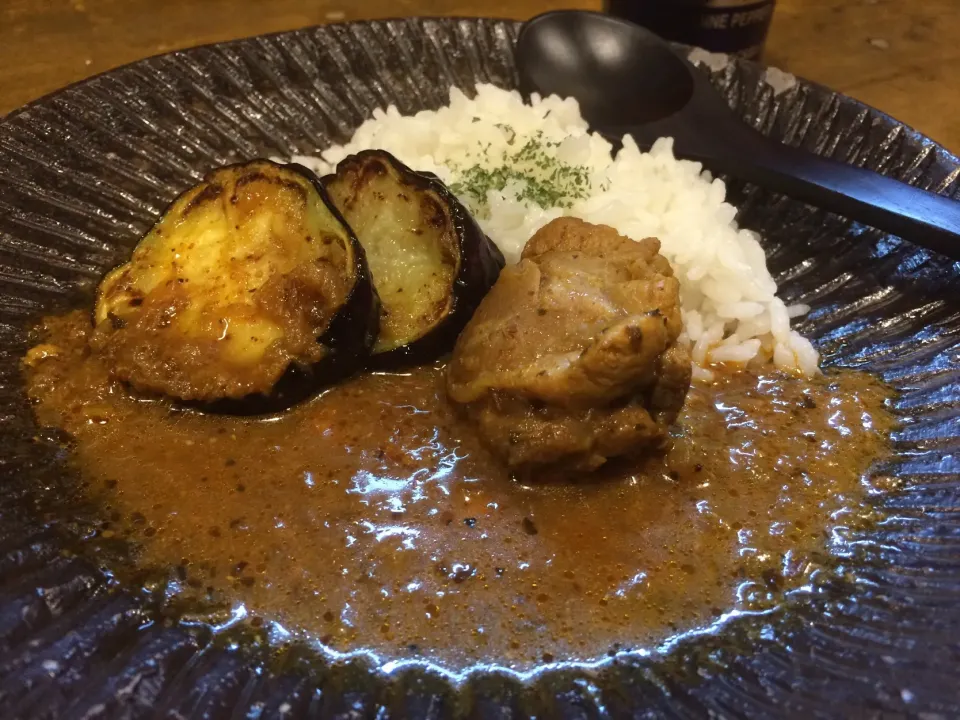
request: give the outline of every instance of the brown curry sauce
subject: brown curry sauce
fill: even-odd
[[[652,645],[683,631],[709,624],[728,611],[772,607],[790,590],[809,581],[832,530],[868,513],[861,477],[884,450],[894,420],[884,406],[890,391],[865,373],[841,372],[809,380],[748,372],[724,375],[713,385],[694,384],[674,432],[672,450],[633,466],[612,465],[587,481],[523,485],[511,479],[444,399],[442,366],[420,367],[407,373],[360,375],[280,417],[261,419],[203,415],[139,400],[108,379],[107,369],[85,349],[90,319],[80,312],[44,321],[43,343],[27,357],[27,381],[40,423],[65,429],[75,439],[74,460],[93,493],[122,517],[109,533],[120,532],[138,544],[140,565],[174,567],[169,592],[176,598],[244,608],[259,621],[274,621],[338,651],[370,650],[383,659],[418,657],[460,669],[480,660],[523,669],[544,661],[598,658],[613,649]]]

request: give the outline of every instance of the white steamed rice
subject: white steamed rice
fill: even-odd
[[[572,200],[568,207],[543,208],[529,200],[518,199],[518,188],[508,184],[502,191],[489,190],[484,204],[464,194],[461,198],[511,263],[516,261],[530,235],[551,220],[564,214],[611,226],[634,240],[655,235],[680,281],[685,340],[691,344],[695,377],[710,379],[709,364],[755,365],[772,361],[780,369],[812,375],[818,371],[818,353],[808,341],[790,328],[790,318],[807,312],[804,306],[786,307],[779,297],[756,234],[735,225],[736,208],[725,202],[726,189],[722,181],[703,171],[699,163],[674,159],[671,139],[660,140],[649,153],[641,152],[629,135],[615,158],[610,144],[598,135],[589,133],[575,100],[534,97],[529,105],[516,93],[481,84],[472,100],[456,88],[451,90],[449,106],[404,117],[393,107],[378,111],[357,130],[349,143],[323,151],[321,158],[297,156],[294,160],[325,174],[347,155],[366,149],[386,149],[415,170],[433,172],[449,185],[457,182],[468,166],[498,167],[529,140],[539,137],[544,151],[561,163],[587,168],[586,196]]]

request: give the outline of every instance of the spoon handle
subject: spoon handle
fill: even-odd
[[[709,157],[699,158],[706,166],[898,236],[903,239],[960,261],[960,202],[906,184],[874,172],[825,158],[778,142],[757,134],[745,153],[718,153]]]

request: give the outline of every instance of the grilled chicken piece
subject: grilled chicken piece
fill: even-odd
[[[550,223],[529,239],[518,265],[506,268],[457,341],[447,375],[448,395],[475,420],[483,440],[515,470],[523,473],[539,470],[565,474],[592,471],[614,456],[639,454],[661,446],[685,399],[690,384],[691,364],[688,348],[676,343],[682,327],[678,284],[666,259],[659,254],[659,241],[651,237],[636,243],[610,228],[563,217]]]

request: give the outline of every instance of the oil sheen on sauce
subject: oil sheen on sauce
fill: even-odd
[[[614,650],[655,644],[679,632],[706,625],[730,610],[770,607],[788,590],[809,580],[833,530],[865,513],[863,478],[872,461],[884,452],[893,420],[884,405],[890,391],[867,375],[845,371],[810,380],[745,372],[692,388],[670,451],[638,465],[611,467],[593,478],[559,484],[518,484],[490,457],[444,399],[441,367],[422,367],[403,374],[364,374],[281,416],[264,420],[206,416],[130,397],[85,350],[87,315],[76,313],[46,321],[44,344],[28,355],[27,382],[41,424],[60,427],[74,437],[73,458],[93,494],[120,519],[103,532],[124,534],[137,544],[139,565],[171,568],[166,592],[175,599],[246,611],[258,624],[269,620],[338,652],[371,651],[382,659],[420,658],[459,669],[482,660],[520,669],[545,661],[596,658]]]

